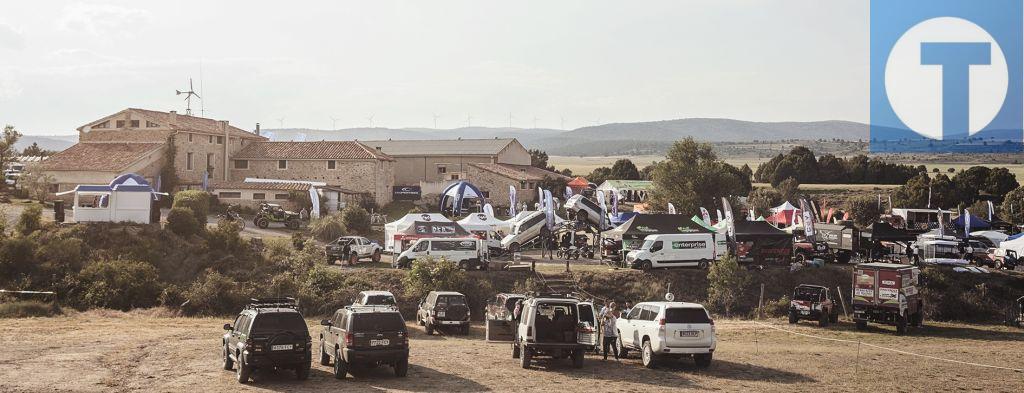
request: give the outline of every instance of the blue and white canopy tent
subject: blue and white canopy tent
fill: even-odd
[[[466,181],[460,181],[450,185],[443,190],[440,197],[439,206],[440,211],[445,212],[451,212],[452,215],[457,216],[461,215],[463,204],[466,199],[479,199],[482,207],[486,200],[481,191],[474,185]]]
[[[119,175],[107,185],[78,185],[75,189],[55,194],[59,196],[73,194],[73,222],[121,222],[150,223],[153,202],[159,196],[168,194],[158,192],[152,188],[147,180],[141,176],[133,173]]]

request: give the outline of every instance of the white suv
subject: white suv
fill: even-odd
[[[714,322],[705,308],[700,304],[680,302],[644,302],[634,306],[629,313],[618,320],[616,326],[618,331],[620,356],[624,356],[630,350],[640,350],[644,367],[653,368],[663,359],[670,358],[692,357],[699,368],[709,367],[717,343]]]

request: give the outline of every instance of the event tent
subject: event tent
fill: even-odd
[[[735,237],[737,244],[737,255],[740,261],[747,262],[773,262],[786,261],[793,253],[793,236],[764,221],[736,221],[735,226]]]
[[[470,232],[487,232],[502,231],[506,233],[510,231],[511,225],[504,221],[496,218],[485,213],[471,213],[457,222],[461,227]]]
[[[465,200],[470,199],[478,199],[482,207],[485,200],[484,194],[474,185],[466,181],[460,181],[450,185],[443,190],[439,199],[439,209],[442,211],[450,211],[454,215],[460,215]]]
[[[800,210],[796,206],[792,204],[788,201],[785,201],[784,203],[778,206],[771,208],[770,211],[772,213],[777,213],[781,211]]]
[[[154,209],[154,201],[158,195],[168,195],[155,191],[146,179],[132,172],[115,177],[108,185],[77,185],[75,189],[55,194],[59,196],[73,194],[73,221],[78,222],[130,222],[146,224],[159,220],[158,208]],[[87,202],[90,198],[93,202]]]
[[[800,220],[801,211],[798,209],[792,209],[790,210],[781,210],[775,213],[770,216],[758,221],[766,221],[773,224],[787,227],[793,225],[796,221]]]
[[[1003,242],[1007,240],[1009,236],[1003,232],[987,230],[982,231],[975,231],[971,232],[971,236],[979,237],[983,237],[989,240],[997,247]]]
[[[699,233],[712,233],[715,232],[698,224],[681,214],[638,214],[622,225],[604,232],[601,236],[623,241],[623,249],[636,249],[646,236],[656,234]]]
[[[1007,250],[1015,250],[1018,256],[1024,255],[1024,237],[1017,237],[1017,238],[1010,240],[1009,239],[1002,242],[998,247]]]
[[[458,224],[438,213],[424,213],[420,214],[408,214],[398,220],[385,224],[385,251],[400,252],[404,250],[410,242],[420,238],[435,237],[452,237],[469,236],[469,232]]]
[[[991,224],[987,221],[983,219],[972,214],[970,214],[970,224],[971,230],[983,230],[991,228]],[[959,229],[963,230],[965,226],[966,216],[962,214],[952,223]]]
[[[574,193],[580,193],[584,190],[589,187],[589,181],[582,177],[577,176],[572,180],[567,183],[567,186],[571,188]]]

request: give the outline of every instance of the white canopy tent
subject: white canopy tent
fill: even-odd
[[[971,232],[971,236],[977,236],[984,237],[988,239],[994,243],[996,247],[999,247],[1002,242],[1006,240],[1009,236],[1003,232],[997,231],[986,230],[984,231],[977,231]]]
[[[779,212],[782,211],[787,211],[798,210],[799,208],[795,206],[788,201],[785,201],[784,203],[778,206],[774,207],[770,209],[770,212],[774,214]]]
[[[408,214],[398,220],[385,224],[385,242],[384,247],[387,252],[402,252],[408,242],[424,237],[443,237],[466,236],[470,234],[456,223],[439,213],[420,213],[418,214]]]
[[[458,222],[458,224],[468,231],[473,232],[488,232],[501,231],[508,233],[511,227],[511,225],[506,221],[500,220],[485,213],[472,213]]]
[[[1015,250],[1018,256],[1024,255],[1024,237],[1019,237],[1019,238],[1011,240],[1004,241],[999,244],[999,248],[1006,250]]]

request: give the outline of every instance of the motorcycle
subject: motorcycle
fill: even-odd
[[[241,214],[234,210],[229,207],[225,213],[218,215],[218,225],[223,225],[232,223],[236,225],[239,232],[243,230],[245,226],[245,221]]]

